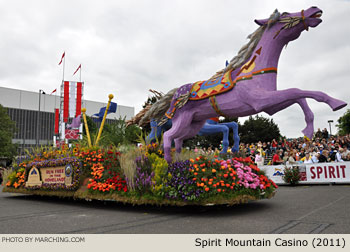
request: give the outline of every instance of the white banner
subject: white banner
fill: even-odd
[[[71,80],[69,90],[70,90],[69,101],[69,117],[75,118],[76,112],[76,82],[72,82]]]
[[[299,171],[301,175],[301,179],[299,183],[301,184],[324,183],[350,183],[350,162],[334,162],[330,163],[326,163],[304,164],[297,164],[293,165],[299,167]],[[283,181],[284,171],[285,167],[292,167],[292,165],[275,165],[277,166],[260,166],[259,168],[265,171],[266,175],[277,184],[287,184]]]

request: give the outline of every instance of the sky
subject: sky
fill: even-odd
[[[150,95],[148,90],[153,89],[165,93],[184,84],[207,79],[224,66],[226,60],[233,58],[241,47],[248,42],[247,36],[258,28],[253,19],[267,18],[277,7],[280,12],[297,12],[315,5],[323,10],[322,22],[318,27],[310,29],[288,45],[282,52],[279,63],[277,88],[280,90],[294,87],[307,90],[320,90],[336,98],[349,102],[350,94],[350,28],[349,23],[350,1],[346,0],[296,0],[292,1],[254,0],[239,1],[235,0],[174,0],[170,1],[158,0],[71,1],[24,0],[0,1],[0,86],[38,92],[40,88],[49,93],[60,86],[63,76],[63,65],[57,65],[65,51],[65,80],[79,81],[79,74],[72,74],[81,63],[81,77],[85,84],[84,99],[107,102],[109,93],[115,94],[114,101],[121,105],[135,107],[136,114]],[[270,117],[264,113],[260,114],[273,119],[278,125],[282,135],[293,138],[303,136],[301,131],[306,125],[301,108],[296,104]],[[334,113],[326,104],[307,99],[315,117],[314,128],[329,128],[328,120],[333,120],[332,133],[336,131],[335,122],[349,109],[349,105],[341,110]],[[241,123],[248,118],[240,118]]]

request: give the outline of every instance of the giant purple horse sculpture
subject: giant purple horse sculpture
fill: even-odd
[[[293,88],[282,90],[277,90],[277,67],[280,54],[284,46],[289,42],[298,38],[302,32],[310,27],[315,27],[323,21],[319,18],[323,12],[315,6],[297,13],[280,13],[276,10],[268,19],[254,21],[260,26],[250,37],[248,44],[242,47],[237,56],[232,59],[229,65],[200,86],[196,83],[185,85],[177,89],[172,98],[170,108],[165,115],[173,120],[172,128],[164,133],[164,151],[166,160],[171,163],[171,144],[174,139],[176,151],[181,152],[183,140],[195,136],[208,118],[214,117],[218,114],[233,117],[241,117],[255,114],[261,112],[265,112],[272,115],[296,103],[300,105],[305,115],[306,128],[302,131],[306,137],[312,138],[314,129],[313,122],[314,118],[313,113],[307,103],[306,98],[311,98],[327,104],[335,111],[348,105],[341,100],[335,99],[320,91],[310,91]],[[219,80],[224,80],[223,88],[227,87],[232,84],[228,91],[209,95],[205,88],[212,87],[217,87]],[[155,118],[165,111],[154,109],[148,116]],[[204,94],[205,99],[196,99],[200,96]]]

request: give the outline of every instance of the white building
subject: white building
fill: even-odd
[[[11,119],[16,122],[16,132],[12,143],[18,143],[21,151],[25,148],[31,147],[36,145],[37,133],[37,128],[39,125],[39,144],[41,145],[52,144],[54,134],[55,112],[54,114],[55,108],[60,108],[60,96],[58,95],[41,94],[39,124],[37,123],[39,108],[39,92],[34,92],[22,90],[0,87],[0,104],[6,108]],[[134,108],[120,105],[118,103],[116,113],[107,114],[107,123],[120,118],[128,120],[134,116]],[[108,99],[106,95],[106,103],[86,100],[82,100],[82,106],[87,109],[86,114],[89,116],[99,112],[100,108],[106,106]],[[117,103],[119,101],[113,101]]]

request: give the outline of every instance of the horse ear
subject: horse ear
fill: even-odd
[[[262,26],[267,24],[268,20],[269,19],[255,19],[254,22],[259,25]]]

